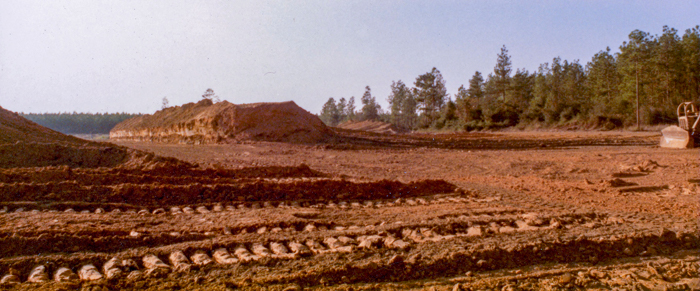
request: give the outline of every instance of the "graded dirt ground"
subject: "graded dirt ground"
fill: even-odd
[[[409,290],[584,290],[700,290],[700,248],[698,221],[700,214],[700,169],[698,149],[675,150],[658,148],[659,133],[642,132],[533,132],[387,135],[334,128],[336,139],[325,144],[305,145],[268,142],[243,142],[236,144],[186,145],[118,141],[119,146],[182,160],[198,167],[174,171],[166,168],[142,169],[50,167],[38,168],[13,168],[0,170],[0,243],[0,272],[6,289],[85,290]],[[19,283],[10,283],[13,273]]]

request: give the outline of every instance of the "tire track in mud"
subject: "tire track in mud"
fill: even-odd
[[[207,203],[183,206],[177,205],[166,208],[151,208],[122,203],[59,202],[0,202],[0,214],[29,212],[35,214],[43,213],[90,214],[116,213],[148,215],[170,214],[174,215],[183,214],[204,214],[228,211],[229,212],[245,209],[280,208],[289,209],[349,209],[395,207],[400,206],[411,206],[435,204],[461,203],[486,201],[486,199],[475,199],[476,194],[459,189],[456,189],[455,193],[430,195],[411,198],[383,199],[330,200],[314,200],[306,199],[301,201],[297,200],[242,202],[231,203],[225,206],[221,203]]]
[[[513,214],[513,210],[495,211],[490,210],[464,219],[447,218],[448,222],[419,223],[408,225],[392,224],[349,227],[315,222],[285,230],[277,225],[258,226],[254,233],[248,233],[248,229],[229,229],[229,234],[205,241],[176,243],[144,249],[134,249],[114,253],[104,252],[92,254],[83,253],[71,255],[42,255],[30,257],[15,257],[0,259],[0,268],[5,274],[0,283],[43,282],[53,279],[59,281],[128,280],[164,276],[171,272],[209,271],[213,268],[229,268],[234,265],[246,265],[273,260],[303,260],[312,256],[317,261],[338,259],[334,254],[379,254],[382,260],[350,262],[345,268],[315,268],[313,272],[284,276],[261,277],[262,283],[292,282],[309,285],[355,282],[405,280],[438,277],[470,271],[482,271],[516,267],[549,262],[598,262],[621,256],[647,256],[700,247],[700,241],[693,231],[674,231],[652,227],[629,227],[630,221],[595,213],[561,214]]]
[[[276,180],[288,178],[294,179],[309,178],[322,178],[329,175],[313,170],[304,164],[299,166],[278,166],[252,167],[237,169],[178,169],[138,170],[117,168],[109,169],[104,168],[99,169],[71,168],[66,166],[56,167],[20,168],[0,169],[0,183],[46,183],[54,181],[73,181],[83,186],[98,185],[141,184],[149,184],[156,183],[178,185],[186,185],[196,183],[204,184],[231,183],[248,179],[271,179]]]
[[[317,230],[353,230],[361,228],[356,225],[339,225],[329,222],[318,221],[309,225],[307,219],[317,214],[311,210],[326,209],[350,210],[360,208],[378,208],[395,207],[403,205],[418,205],[417,199],[422,204],[466,203],[475,200],[470,197],[464,197],[453,195],[447,196],[407,199],[364,201],[364,203],[343,201],[337,202],[300,203],[296,201],[286,202],[241,203],[228,205],[216,204],[211,207],[199,206],[172,207],[168,209],[160,208],[153,210],[125,205],[109,205],[113,208],[80,205],[84,209],[68,207],[64,210],[31,208],[39,206],[34,203],[22,203],[6,205],[0,210],[0,214],[16,217],[41,215],[46,219],[51,219],[52,215],[68,216],[77,218],[82,217],[95,219],[106,215],[111,218],[130,219],[135,216],[142,217],[182,217],[189,220],[202,219],[201,217],[222,216],[243,211],[283,209],[300,210],[292,215],[297,218],[277,223],[258,223],[222,226],[215,231],[150,231],[141,229],[137,230],[82,230],[66,232],[60,230],[28,231],[14,231],[0,232],[0,244],[8,246],[0,250],[0,257],[27,255],[38,253],[92,251],[103,252],[111,252],[143,246],[159,246],[182,242],[203,240],[219,235],[254,233],[299,232]],[[493,214],[496,210],[487,210],[476,214]],[[60,204],[51,206],[61,209]]]

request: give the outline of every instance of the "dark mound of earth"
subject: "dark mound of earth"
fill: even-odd
[[[66,166],[80,168],[114,167],[147,169],[162,168],[189,168],[193,165],[171,158],[158,157],[152,154],[130,149],[112,144],[88,141],[60,133],[39,125],[22,117],[18,114],[0,107],[0,168],[40,167],[53,166]]]

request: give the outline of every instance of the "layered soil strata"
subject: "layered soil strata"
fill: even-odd
[[[292,101],[275,103],[234,104],[224,101],[217,103],[205,99],[199,102],[166,108],[151,115],[144,115],[130,119],[116,125],[110,133],[110,139],[119,140],[151,141],[175,143],[223,143],[250,140],[301,143],[315,143],[324,141],[331,137],[332,133],[318,117],[304,110]]]

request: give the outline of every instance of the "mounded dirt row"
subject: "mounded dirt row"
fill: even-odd
[[[342,180],[300,181],[284,184],[261,180],[247,183],[206,185],[202,184],[178,185],[144,184],[122,184],[110,186],[84,186],[74,181],[39,183],[0,183],[0,201],[51,201],[60,202],[75,201],[109,203],[125,203],[144,206],[166,207],[179,205],[237,201],[283,201],[332,200],[336,199],[347,200],[355,199],[364,200],[422,196],[441,193],[452,193],[457,187],[442,180],[428,180],[406,183],[385,180],[374,182],[358,183]]]
[[[404,205],[410,206],[436,204],[477,202],[488,200],[474,198],[475,193],[461,191],[454,193],[420,196],[410,198],[386,199],[350,200],[331,200],[325,199],[321,200],[289,201],[261,201],[225,203],[204,203],[180,207],[174,206],[167,209],[162,207],[158,208],[153,208],[123,203],[60,202],[49,202],[43,201],[35,202],[0,202],[0,214],[29,212],[35,214],[43,213],[90,214],[119,213],[145,215],[173,214],[171,215],[197,213],[204,214],[212,212],[233,211],[244,209],[277,208],[312,209],[326,208],[349,209],[392,207]],[[492,214],[494,210],[484,209],[477,212],[485,214]],[[510,213],[522,213],[524,210],[510,209]]]
[[[140,170],[102,168],[98,169],[86,169],[65,167],[24,168],[0,169],[0,183],[44,183],[60,181],[74,181],[79,184],[87,186],[92,185],[113,185],[129,183],[134,184],[150,184],[157,183],[175,185],[185,185],[197,183],[203,184],[234,183],[241,179],[263,178],[267,179],[324,177],[328,175],[313,170],[305,165],[291,167],[274,166],[264,167],[249,167],[238,169],[199,169],[195,168],[189,169],[172,169],[164,168],[146,171]]]
[[[26,281],[30,270],[39,265],[44,265],[48,272],[55,272],[59,267],[67,266],[76,271],[85,265],[92,264],[102,269],[107,261],[116,256],[121,260],[130,258],[138,264],[122,270],[126,273],[136,266],[144,275],[163,276],[173,271],[179,272],[198,269],[196,255],[204,254],[205,258],[216,257],[214,251],[223,247],[238,260],[229,262],[234,266],[205,263],[198,272],[210,273],[217,269],[234,278],[244,279],[247,269],[255,269],[257,273],[255,282],[262,284],[296,283],[305,286],[366,282],[401,281],[459,275],[468,272],[482,272],[491,270],[513,268],[545,263],[587,262],[593,264],[622,257],[666,255],[685,249],[697,249],[700,245],[700,240],[695,233],[653,228],[630,228],[625,224],[605,226],[594,233],[581,235],[581,226],[570,227],[565,233],[528,231],[519,234],[505,233],[484,237],[455,237],[434,242],[426,241],[401,244],[400,236],[396,236],[394,231],[381,232],[371,239],[366,235],[345,236],[324,231],[314,232],[283,241],[266,238],[245,242],[250,236],[223,238],[207,242],[187,243],[112,254],[101,253],[90,255],[21,257],[0,260],[3,269],[19,275],[19,281]],[[145,258],[154,253],[162,261],[167,263],[156,273]],[[183,270],[172,258],[174,252],[182,251],[191,261],[184,259],[185,263],[192,265]],[[112,280],[109,285],[129,284],[131,280],[121,277],[116,281]],[[296,264],[282,264],[277,269],[276,259],[300,261]],[[308,271],[288,273],[290,267],[306,269]],[[293,246],[295,241],[301,241],[306,247]],[[411,238],[404,238],[408,243]],[[313,255],[312,259],[305,258]]]
[[[631,137],[627,136],[610,136],[598,137],[594,136],[574,137],[550,137],[546,138],[531,136],[506,136],[495,133],[460,133],[438,134],[416,134],[400,135],[382,134],[333,128],[338,134],[333,143],[325,144],[323,149],[346,150],[387,149],[430,148],[451,149],[501,150],[506,149],[560,148],[586,146],[615,146],[654,145],[658,144],[658,137],[640,136]]]

